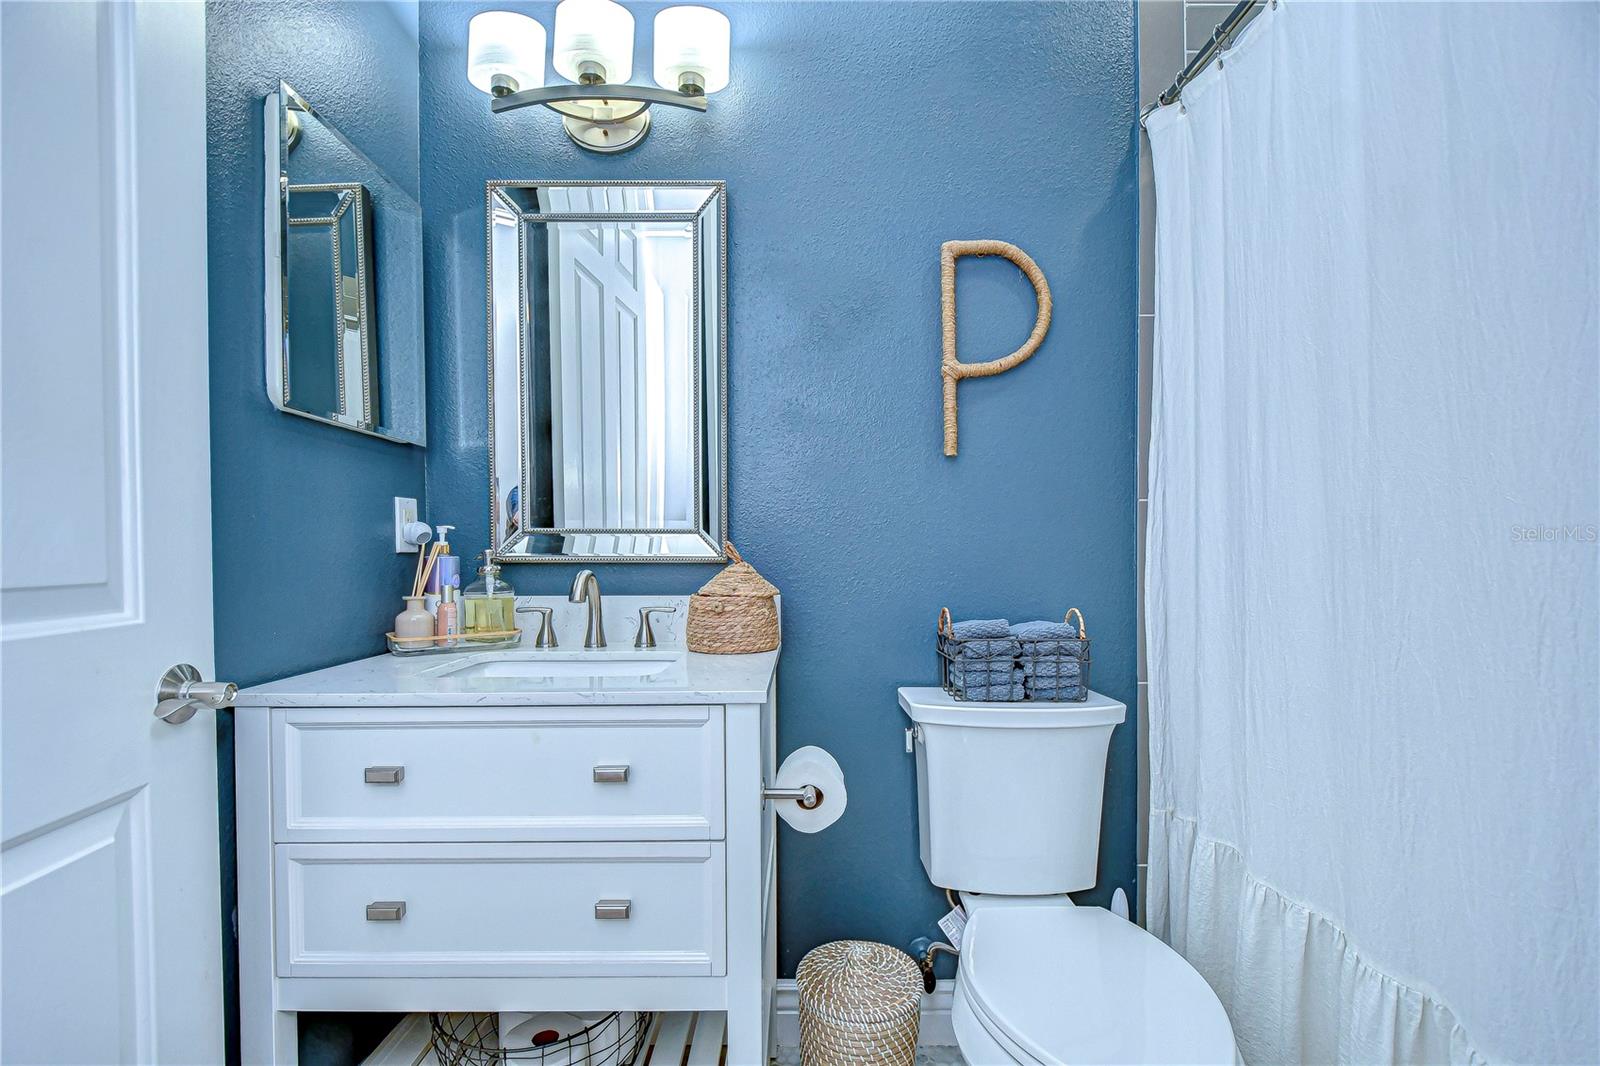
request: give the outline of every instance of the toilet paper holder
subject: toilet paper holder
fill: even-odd
[[[793,788],[771,788],[764,785],[762,789],[762,800],[794,800],[803,810],[813,810],[820,806],[824,799],[824,791],[814,785],[808,784]]]
[[[796,831],[809,834],[822,831],[837,822],[848,807],[848,794],[844,774],[833,756],[819,747],[807,745],[793,750],[770,777],[763,773],[760,792],[764,811],[766,801],[792,801],[794,805],[775,806],[772,813]]]

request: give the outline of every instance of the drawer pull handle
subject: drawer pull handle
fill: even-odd
[[[597,783],[625,783],[629,780],[630,766],[625,765],[601,765],[593,767],[593,781]]]
[[[366,921],[400,921],[405,915],[407,908],[406,901],[377,901],[370,903],[366,906]]]
[[[625,920],[630,918],[631,912],[631,901],[624,899],[599,900],[594,906],[594,917],[598,920]]]
[[[403,766],[370,766],[365,768],[364,775],[364,783],[375,784],[399,784],[404,780],[405,770]]]

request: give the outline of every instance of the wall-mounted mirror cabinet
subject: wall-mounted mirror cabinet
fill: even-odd
[[[286,82],[265,101],[266,180],[266,384],[270,399],[281,410],[367,434],[416,445],[425,444],[425,380],[422,326],[422,216],[417,200],[347,139]]]
[[[720,560],[727,531],[726,308],[726,193],[721,182],[495,182],[487,187],[489,405],[491,424],[491,520],[497,557],[512,562],[656,562]]]

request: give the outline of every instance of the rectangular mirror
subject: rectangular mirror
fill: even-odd
[[[721,182],[489,182],[487,191],[491,472],[491,520],[497,557],[511,562],[720,561],[727,528],[725,187]]]
[[[266,142],[267,327],[266,379],[269,396],[280,410],[392,440],[420,445],[425,443],[425,380],[422,333],[422,215],[416,200],[349,141],[285,82],[265,100]]]

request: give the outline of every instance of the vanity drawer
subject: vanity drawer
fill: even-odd
[[[654,843],[336,845],[279,845],[275,847],[276,964],[278,976],[379,977],[501,977],[720,976],[725,973],[724,846],[721,842],[662,842]]]
[[[274,836],[279,842],[684,840],[719,839],[724,835],[722,707],[284,709],[273,712]]]

